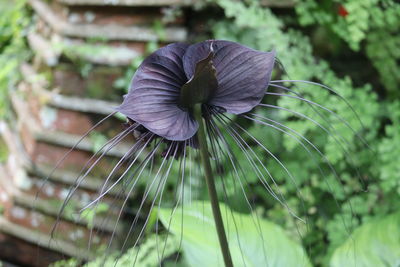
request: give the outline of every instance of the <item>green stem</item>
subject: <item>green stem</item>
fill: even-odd
[[[203,121],[201,104],[196,104],[194,110],[195,119],[196,119],[199,125],[198,134],[199,147],[200,151],[202,164],[205,172],[205,177],[207,185],[214,219],[221,249],[226,267],[233,267],[232,260],[228,244],[224,228],[223,222],[219,205],[218,198],[213,175],[209,157],[208,147],[207,142],[204,123]]]

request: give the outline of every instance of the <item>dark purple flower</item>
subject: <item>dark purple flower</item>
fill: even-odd
[[[176,43],[165,46],[152,54],[141,64],[132,80],[129,92],[126,96],[121,106],[116,109],[134,122],[138,123],[151,132],[168,140],[175,141],[183,141],[195,136],[198,126],[190,111],[195,104],[201,103],[225,112],[236,114],[248,112],[260,103],[269,84],[275,58],[275,52],[260,52],[230,41],[209,40],[192,45],[181,43]]]
[[[96,164],[129,135],[133,132],[139,134],[136,141],[116,164],[107,176],[97,196],[81,209],[96,208],[107,194],[116,190],[116,186],[122,184],[121,191],[117,195],[111,194],[104,200],[107,205],[113,197],[113,203],[123,203],[114,226],[115,230],[130,197],[136,192],[141,192],[138,186],[145,182],[142,200],[138,204],[128,232],[124,234],[121,251],[123,251],[131,236],[135,236],[134,246],[139,244],[156,203],[160,208],[164,192],[168,190],[167,180],[172,177],[181,181],[173,180],[175,208],[186,203],[185,187],[190,189],[188,200],[200,198],[191,192],[192,184],[200,185],[203,178],[204,170],[201,164],[197,164],[200,158],[200,150],[196,149],[198,124],[194,118],[193,109],[195,105],[201,104],[204,117],[212,167],[222,187],[226,203],[230,202],[229,197],[234,196],[234,203],[239,199],[237,192],[245,192],[243,200],[252,208],[246,193],[245,184],[251,184],[250,189],[258,182],[264,187],[266,191],[295,217],[301,219],[295,213],[287,202],[274,175],[284,175],[300,193],[295,177],[281,159],[268,148],[268,135],[261,138],[240,122],[247,121],[291,138],[297,142],[312,162],[319,163],[314,154],[318,154],[328,166],[333,176],[339,180],[339,176],[323,152],[303,134],[276,120],[279,116],[268,116],[267,110],[276,110],[287,113],[295,119],[308,120],[320,128],[346,152],[343,142],[348,143],[333,127],[323,126],[330,121],[319,109],[341,122],[358,136],[348,123],[333,111],[304,97],[296,83],[318,86],[339,97],[353,110],[346,100],[331,88],[311,81],[295,80],[270,80],[275,61],[275,52],[260,52],[233,42],[213,40],[209,40],[193,45],[177,43],[163,47],[149,56],[140,66],[132,80],[130,90],[117,110],[128,118],[127,128],[113,137],[96,152],[87,162],[79,175],[75,186],[69,193],[61,209],[56,223],[53,228],[53,232],[63,212],[81,184]],[[277,105],[272,101],[267,104],[260,103],[265,95],[290,98],[302,102],[312,109],[324,122],[322,124],[313,118],[296,110]],[[53,172],[75,147],[94,129],[113,116],[114,112],[96,124],[58,163]],[[228,195],[225,184],[232,180],[234,192]],[[114,220],[116,210],[113,206],[105,218]],[[224,112],[238,115],[242,119],[237,121],[224,114]],[[318,167],[321,177],[327,178],[323,168]],[[279,167],[269,172],[269,162]],[[115,235],[113,231],[108,246],[109,251]],[[142,226],[141,217],[146,208],[145,222]],[[262,112],[248,112],[257,106]],[[292,89],[286,87],[286,83],[297,85]],[[199,183],[192,183],[192,175]],[[274,89],[270,92],[266,92],[268,86]],[[140,225],[139,233],[133,232]],[[162,159],[157,161],[159,151]],[[159,228],[156,221],[156,235]],[[249,175],[253,180],[246,180]]]

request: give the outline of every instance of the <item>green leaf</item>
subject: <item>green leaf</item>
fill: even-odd
[[[311,266],[311,265],[302,247],[289,239],[282,228],[270,222],[261,219],[254,215],[237,213],[232,211],[225,204],[220,204],[221,211],[234,265],[237,266],[267,266],[281,267],[294,266]],[[196,266],[209,267],[223,266],[222,254],[221,254],[210,203],[208,202],[192,202],[192,205],[185,205],[183,209],[179,208],[174,211],[170,209],[161,209],[159,216],[164,226],[178,238],[182,237],[182,246],[187,266]]]
[[[351,266],[364,267],[396,267],[400,266],[400,212],[399,212],[380,219],[374,220],[364,224],[355,230],[351,237],[341,246],[336,249],[331,259],[330,266],[333,267]]]

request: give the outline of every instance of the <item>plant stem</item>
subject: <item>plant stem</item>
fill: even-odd
[[[219,241],[221,250],[223,255],[224,262],[226,267],[233,267],[232,260],[225,232],[223,222],[219,205],[218,198],[213,175],[209,157],[209,154],[206,136],[205,128],[202,116],[202,111],[201,104],[196,104],[194,110],[195,118],[199,124],[198,135],[199,146],[201,157],[202,164],[204,169],[206,182],[207,184],[210,201]]]

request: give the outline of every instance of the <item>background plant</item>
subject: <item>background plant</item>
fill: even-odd
[[[384,48],[396,42],[399,29],[398,4],[391,1],[346,1],[343,6],[349,14],[345,16],[338,11],[342,4],[331,1],[300,1],[295,7],[298,16],[296,22],[289,15],[277,16],[269,8],[261,8],[256,1],[248,1],[247,4],[222,0],[217,0],[216,3],[223,8],[228,20],[213,22],[213,32],[215,37],[239,41],[257,49],[266,50],[276,49],[278,57],[287,72],[286,78],[317,81],[332,88],[348,100],[358,114],[365,127],[362,127],[346,104],[329,92],[310,86],[298,86],[300,91],[310,99],[331,109],[344,118],[360,133],[362,133],[374,152],[361,145],[354,133],[345,127],[335,118],[327,114],[331,126],[336,127],[342,136],[350,142],[348,154],[340,149],[332,136],[321,133],[313,122],[301,120],[293,120],[293,114],[283,112],[275,113],[271,112],[265,115],[278,119],[308,138],[320,148],[341,176],[342,184],[334,182],[332,175],[321,177],[315,164],[305,157],[294,139],[270,132],[272,142],[268,144],[294,172],[300,189],[306,199],[306,212],[310,218],[310,229],[302,239],[304,246],[310,248],[311,259],[317,264],[327,265],[332,251],[345,240],[348,233],[343,224],[343,220],[351,220],[356,225],[369,220],[372,217],[387,214],[397,209],[390,202],[398,200],[398,174],[394,170],[394,161],[393,154],[398,143],[396,127],[399,100],[393,90],[397,91],[400,81],[396,75],[389,74],[382,65],[386,61],[391,67],[391,73],[396,72],[399,68],[396,58],[398,49]],[[341,58],[340,54],[351,54],[353,50],[357,50],[357,57],[367,56],[369,60],[363,67],[374,73],[378,70],[379,80],[375,74],[366,79],[360,79],[363,69],[355,69],[359,72],[354,81],[348,76],[338,75],[332,67],[338,64],[334,57]],[[288,230],[294,231],[294,226],[279,204],[255,192],[263,202],[266,218],[280,223],[286,215],[284,222]],[[278,105],[313,117],[313,111],[305,103],[284,97],[276,101]],[[294,204],[301,211],[297,191],[289,181],[281,180],[279,185],[288,196],[287,201]],[[312,46],[318,46],[318,37],[323,34],[322,44],[331,48],[326,57],[332,61],[322,60]],[[340,209],[334,202],[325,199],[330,193],[340,202]],[[387,35],[377,47],[377,36]],[[331,181],[333,190],[326,187],[325,178]],[[340,64],[340,72],[346,75],[346,67]],[[253,125],[251,130],[256,135],[260,128]],[[272,169],[272,173],[279,177],[278,170]],[[348,155],[356,156],[351,162]],[[312,28],[298,28],[304,25]],[[329,242],[320,242],[326,238]],[[349,67],[349,74],[354,71]],[[384,60],[379,63],[376,58]]]
[[[25,1],[9,1],[1,0],[0,3],[1,7],[0,26],[0,63],[1,67],[0,72],[0,118],[4,118],[9,110],[8,92],[14,88],[19,78],[17,74],[19,63],[29,55],[26,45],[25,37],[30,18],[27,14],[25,6],[26,5]]]

